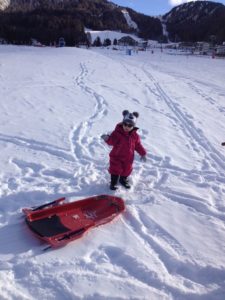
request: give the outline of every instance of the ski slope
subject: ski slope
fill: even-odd
[[[172,55],[162,52],[141,52],[137,55],[126,56],[124,51],[66,48],[40,48],[9,46],[0,46],[0,113],[0,296],[1,300],[71,299],[106,300],[110,299],[193,300],[225,300],[225,148],[220,145],[225,139],[225,91],[224,80],[225,60],[181,55]],[[44,251],[45,246],[29,232],[24,221],[21,208],[35,206],[66,196],[68,202],[100,194],[113,194],[109,189],[108,156],[110,149],[100,138],[101,134],[111,132],[122,119],[123,109],[139,112],[138,126],[142,142],[148,152],[147,162],[142,164],[137,154],[134,164],[134,170],[131,177],[132,187],[129,192],[120,187],[114,194],[126,200],[126,212],[113,222],[89,231],[84,237],[56,250]]]

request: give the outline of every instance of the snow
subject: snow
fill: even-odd
[[[124,51],[97,49],[17,47],[0,45],[0,85],[1,91],[0,148],[1,152],[0,173],[0,299],[17,299],[136,299],[223,300],[225,293],[225,195],[225,151],[221,144],[224,139],[225,126],[224,81],[225,60],[204,57],[168,55],[164,52],[141,52],[137,55],[127,56]],[[25,223],[21,208],[36,206],[66,196],[68,202],[100,194],[113,194],[108,188],[109,176],[107,171],[109,147],[100,139],[100,134],[112,131],[117,123],[121,121],[124,108],[141,113],[138,122],[141,139],[148,152],[147,163],[142,163],[136,155],[131,181],[133,187],[128,192],[121,187],[114,194],[124,199],[126,204],[126,212],[110,223],[91,230],[83,237],[60,249],[43,251],[46,246],[30,233]]]
[[[166,20],[164,20],[162,16],[159,16],[158,18],[160,21],[162,26],[163,34],[163,35],[167,37],[167,38],[169,42],[169,35],[167,29]]]
[[[5,9],[10,5],[10,1],[8,0],[2,0],[0,3],[0,10],[4,10]]]
[[[137,24],[133,21],[128,12],[126,9],[124,9],[121,11],[124,16],[125,19],[127,23],[130,28],[138,29],[138,28]]]

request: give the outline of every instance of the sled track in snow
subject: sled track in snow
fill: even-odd
[[[180,124],[184,128],[184,132],[190,141],[190,145],[194,139],[195,142],[193,150],[198,152],[199,150],[205,158],[203,161],[202,173],[201,171],[200,173],[203,177],[205,181],[211,184],[211,188],[217,193],[216,206],[219,211],[217,212],[213,211],[205,204],[203,198],[202,201],[197,200],[192,196],[190,203],[190,196],[186,195],[177,195],[173,190],[172,194],[166,190],[164,193],[167,197],[172,195],[173,202],[175,199],[179,199],[178,202],[183,204],[188,205],[207,215],[207,214],[220,219],[225,220],[224,214],[219,212],[223,206],[222,200],[222,192],[219,187],[215,188],[215,182],[220,183],[225,181],[224,171],[225,165],[225,158],[208,140],[204,135],[201,129],[196,128],[192,120],[190,120],[165,92],[158,82],[156,82],[152,75],[144,69],[145,72],[154,83],[161,97],[175,115]],[[215,170],[214,176],[210,175],[208,171],[204,169],[204,162],[207,161],[211,162],[211,168],[209,169]]]
[[[34,140],[21,137],[17,136],[11,136],[4,134],[0,134],[0,140],[5,142],[14,144],[19,147],[21,147],[27,149],[44,152],[48,154],[67,161],[72,162],[74,161],[73,156],[64,149],[56,146],[41,142],[36,141]]]
[[[89,73],[88,69],[85,63],[80,63],[81,73],[75,79],[75,83],[87,96],[92,98],[95,102],[95,106],[93,112],[88,119],[82,122],[77,126],[74,127],[70,134],[70,137],[72,152],[76,161],[82,161],[83,163],[87,163],[91,160],[94,160],[93,154],[88,149],[95,145],[98,141],[94,138],[89,138],[89,134],[94,123],[99,122],[108,112],[107,107],[107,103],[103,96],[99,94],[93,89],[88,86],[85,81],[86,81]]]
[[[222,192],[219,187],[215,187],[216,183],[225,182],[224,170],[225,168],[225,158],[208,140],[203,133],[201,129],[196,128],[193,122],[167,94],[158,82],[154,78],[150,73],[143,68],[143,70],[145,73],[154,84],[160,96],[160,98],[164,100],[167,105],[174,114],[179,122],[180,126],[187,137],[191,146],[194,151],[202,153],[204,158],[202,162],[202,169],[199,173],[204,179],[205,183],[211,184],[210,188],[214,190],[218,195],[216,201],[215,205],[219,211],[223,205],[221,201],[222,197]],[[193,208],[204,214],[213,216],[222,220],[225,220],[225,214],[218,211],[212,211],[207,204],[204,203],[204,199],[197,199],[193,196],[180,194],[174,191],[168,191],[168,188],[160,187],[161,190],[165,196],[170,198],[174,201],[184,204]],[[209,170],[206,170],[204,164],[204,163],[209,161],[211,165],[209,169]],[[210,176],[210,169],[213,170]]]
[[[212,167],[215,169],[216,173],[225,178],[223,175],[223,171],[225,167],[225,157],[219,152],[217,150],[208,140],[204,135],[201,129],[197,128],[196,127],[191,119],[179,108],[178,104],[173,101],[164,90],[161,86],[159,82],[158,83],[150,72],[146,70],[146,65],[143,64],[140,68],[153,84],[154,89],[147,84],[149,83],[143,83],[147,90],[158,98],[162,99],[167,105],[173,113],[174,117],[166,115],[166,117],[172,118],[174,120],[178,123],[187,137],[190,145],[193,150],[198,153],[201,152],[206,159],[212,162]],[[122,63],[123,67],[131,74],[140,82],[143,80],[136,74],[132,72],[126,64]],[[209,151],[210,157],[208,154]]]
[[[144,64],[141,68],[144,73],[154,85],[155,89],[153,89],[146,83],[144,83],[145,87],[158,98],[162,99],[167,105],[173,113],[174,117],[169,116],[178,123],[179,121],[180,126],[190,142],[189,143],[194,151],[201,152],[206,159],[213,162],[212,167],[215,169],[216,173],[225,178],[223,175],[223,171],[225,167],[225,157],[218,152],[216,148],[212,146],[212,145],[204,135],[201,129],[196,128],[192,120],[184,113],[182,111],[178,106],[167,94],[161,86],[155,79],[150,72],[146,70],[146,66]],[[132,72],[126,64],[122,64],[127,71],[135,77],[138,81],[142,81],[137,74]],[[193,145],[193,139],[195,142]],[[209,151],[210,157],[208,154]]]
[[[168,72],[167,70],[167,74],[177,79],[181,80],[187,84],[190,88],[192,90],[198,95],[206,101],[212,105],[216,107],[219,112],[224,112],[225,114],[225,107],[223,106],[219,106],[217,105],[217,101],[212,97],[205,93],[201,87],[202,86],[206,86],[206,83],[198,79],[197,80],[184,75],[185,74],[174,72]],[[225,96],[225,89],[215,84],[210,82],[210,85],[206,87],[208,87],[210,86],[212,90],[217,92],[217,94],[223,97]],[[160,67],[156,67],[154,64],[154,68],[160,72],[164,72],[163,71]]]
[[[134,213],[133,211],[127,212],[127,217],[123,220],[126,226],[140,243],[144,247],[151,257],[151,261],[155,261],[156,269],[161,269],[160,274],[164,273],[166,278],[168,274],[172,277],[175,276],[170,282],[166,288],[172,292],[179,295],[180,299],[182,299],[182,294],[180,289],[176,290],[175,286],[171,286],[171,282],[176,282],[176,284],[183,285],[182,290],[187,289],[186,293],[194,294],[198,289],[201,284],[203,289],[204,286],[213,282],[218,283],[221,279],[225,277],[225,271],[220,269],[221,268],[206,267],[197,264],[190,256],[190,255],[180,243],[163,228],[148,216],[143,210],[136,207]],[[209,273],[211,274],[210,278],[206,275]],[[223,283],[221,281],[221,288],[223,287]],[[190,289],[186,288],[190,285]],[[189,282],[189,285],[185,285]]]
[[[100,140],[100,137],[93,137],[91,134],[91,130],[95,123],[100,122],[102,118],[108,114],[107,102],[103,96],[97,92],[87,84],[88,78],[90,71],[85,63],[80,63],[80,73],[74,80],[74,84],[89,98],[93,99],[94,105],[93,111],[88,118],[79,124],[74,126],[69,134],[69,139],[71,147],[71,152],[75,162],[75,172],[74,177],[76,180],[76,186],[89,185],[89,179],[97,178],[100,174],[105,165],[101,164],[101,159],[98,157],[96,157],[96,153],[101,152],[101,148],[105,149]],[[98,165],[98,168],[96,169],[95,165]],[[91,107],[90,112],[92,111]]]
[[[198,95],[213,106],[214,107],[221,113],[222,112],[225,116],[225,106],[218,106],[216,100],[207,94],[198,86],[197,85],[190,82],[188,82],[188,86]],[[225,97],[225,90],[218,89],[218,93],[224,97]],[[200,85],[202,83],[200,82],[196,82]],[[215,87],[216,90],[219,88]]]
[[[149,189],[153,190],[157,190],[168,199],[191,208],[202,214],[216,218],[223,221],[225,220],[223,198],[224,191],[221,188],[221,182],[225,183],[224,169],[225,167],[225,157],[218,152],[208,140],[203,133],[201,129],[197,128],[193,122],[193,120],[190,116],[183,112],[181,108],[169,97],[160,84],[146,68],[145,64],[141,65],[137,73],[133,73],[133,65],[130,70],[129,64],[122,63],[123,67],[140,82],[142,83],[149,92],[162,101],[163,100],[169,108],[173,115],[163,114],[164,116],[170,119],[178,125],[186,137],[190,147],[199,157],[200,153],[202,157],[202,166],[201,170],[189,170],[180,168],[171,164],[169,157],[162,158],[149,155],[152,161],[151,166],[147,165],[142,167],[138,174],[134,174],[134,177],[138,177],[138,182],[142,176],[145,178],[145,182],[140,184],[140,192],[145,191]],[[171,175],[178,177],[185,182],[189,182],[195,186],[201,188],[205,187],[210,188],[217,196],[213,199],[214,204],[210,203],[204,199],[188,194],[188,195],[180,193],[167,187],[167,181]],[[146,75],[151,84],[145,82],[138,73],[141,71]],[[150,200],[150,202],[155,200],[153,194]]]
[[[190,141],[191,145],[193,139],[196,143],[192,149],[195,151],[200,149],[206,158],[208,160],[213,162],[212,166],[218,174],[222,175],[224,173],[225,165],[224,160],[225,162],[225,157],[218,152],[207,139],[204,135],[201,129],[196,128],[192,120],[187,117],[178,106],[167,94],[160,85],[154,78],[150,73],[143,68],[143,70],[145,73],[154,84],[160,96],[165,102],[174,114],[179,122],[181,126],[184,130],[183,131],[187,137]],[[208,152],[210,153],[210,157],[208,156]]]
[[[59,168],[55,169],[51,169],[45,165],[41,163],[28,162],[24,159],[11,158],[9,162],[11,164],[19,171],[19,175],[8,178],[2,178],[0,186],[2,190],[4,190],[6,194],[10,191],[10,192],[14,193],[18,192],[21,188],[21,186],[27,186],[33,189],[34,185],[40,189],[44,189],[46,182],[48,182],[48,186],[56,195],[59,189],[62,182],[68,186],[72,184],[71,180],[72,174]],[[30,151],[41,152],[52,158],[57,159],[63,164],[69,164],[74,163],[74,159],[72,155],[65,149],[47,143],[39,142],[35,140],[25,138],[17,136],[11,136],[3,134],[0,134],[0,141],[13,144],[18,148],[22,149],[26,154],[26,151]]]

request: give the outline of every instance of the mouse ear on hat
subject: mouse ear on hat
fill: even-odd
[[[124,110],[122,113],[123,116],[125,116],[129,114],[129,111],[128,110]]]
[[[133,112],[133,114],[137,119],[139,117],[139,113],[137,112]]]

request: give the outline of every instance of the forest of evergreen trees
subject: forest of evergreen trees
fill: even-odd
[[[127,33],[136,33],[145,39],[157,39],[162,33],[161,23],[158,19],[138,14],[131,10],[131,16],[138,25],[139,29],[137,33],[133,28],[130,28],[120,8],[111,5],[109,2],[92,0],[92,1],[86,0],[88,1],[79,1],[78,6],[67,6],[55,9],[47,7],[37,9],[29,11],[16,11],[0,12],[0,38],[5,40],[9,43],[22,44],[29,44],[31,39],[35,39],[44,44],[47,45],[57,42],[60,37],[64,37],[67,46],[71,46],[87,42],[86,36],[84,32],[84,27],[94,30],[108,30],[119,31]]]
[[[105,0],[81,0],[77,1],[61,2],[58,6],[50,7],[50,2],[42,1],[38,9],[36,8],[30,10],[20,7],[19,10],[10,10],[0,12],[0,40],[4,39],[7,43],[22,44],[31,44],[31,39],[35,39],[45,45],[56,44],[61,36],[65,39],[66,45],[71,46],[88,43],[84,30],[85,27],[94,30],[107,30],[120,31],[126,33],[134,33],[145,40],[153,39],[162,42],[167,42],[167,37],[163,35],[163,29],[160,19],[144,15],[136,12],[129,8],[127,10],[131,18],[138,26],[137,30],[129,26],[121,10],[121,8]],[[182,41],[190,42],[205,41],[210,41],[213,36],[216,42],[221,43],[225,40],[225,6],[220,3],[196,1],[194,6],[189,3],[184,3],[179,11],[177,8],[172,9],[169,13],[164,16],[170,40],[175,42]],[[202,4],[207,5],[207,9],[203,7],[199,14],[197,13]],[[186,9],[181,8],[186,4]],[[189,18],[193,14],[195,18]],[[208,13],[211,6],[211,13]],[[196,15],[198,17],[195,21]]]
[[[19,44],[27,44],[31,43],[32,38],[36,39],[42,43],[46,45],[57,42],[60,37],[64,37],[68,46],[73,46],[77,44],[86,42],[86,36],[84,32],[84,27],[82,22],[66,12],[62,11],[45,11],[41,10],[39,11],[35,11],[28,13],[19,12],[15,13],[0,13],[0,38],[5,39],[8,43]]]
[[[185,9],[174,9],[163,17],[167,20],[167,30],[169,33],[169,37],[171,41],[175,41],[177,42],[181,41],[190,42],[206,41],[210,42],[214,37],[216,43],[220,44],[225,41],[225,6],[220,3],[208,2],[204,2],[205,8],[203,5],[202,1],[196,1],[192,6],[190,2],[185,4]]]

